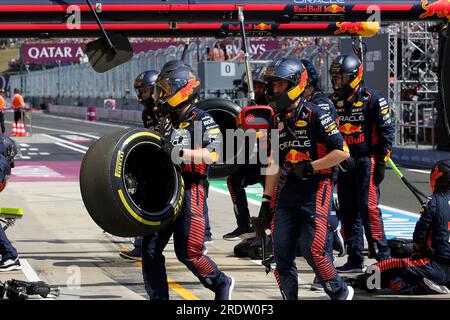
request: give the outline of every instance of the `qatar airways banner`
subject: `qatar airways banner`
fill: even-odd
[[[77,43],[73,42],[61,43],[53,42],[55,43],[24,43],[21,48],[21,52],[24,63],[36,63],[40,64],[51,63],[68,63],[79,62],[81,57],[84,55],[85,43]],[[182,44],[182,42],[168,41],[147,41],[145,42],[137,42],[131,43],[134,53],[144,52],[167,48],[170,46],[176,46]],[[266,51],[279,48],[279,40],[251,40],[251,51],[254,55],[253,58],[258,57]],[[239,46],[228,40],[223,41],[227,48],[228,52],[234,55],[239,51]]]
[[[50,63],[79,62],[80,58],[84,55],[84,50],[87,43],[58,43],[24,43],[21,48],[22,58],[25,63]],[[135,53],[151,51],[152,50],[157,50],[161,48],[166,48],[173,45],[179,45],[181,42],[158,42],[149,41],[147,42],[141,42],[131,43],[133,50]]]

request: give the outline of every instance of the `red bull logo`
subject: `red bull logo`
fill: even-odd
[[[254,25],[253,29],[255,30],[264,31],[268,30],[272,30],[272,26],[264,23],[261,23],[257,25]]]
[[[432,3],[430,5],[428,0],[422,0],[422,8],[426,11],[420,15],[419,18],[426,18],[431,17],[435,15],[440,18],[446,18],[449,22],[450,20],[450,0],[441,0],[435,1]]]
[[[296,164],[303,161],[311,161],[310,154],[309,152],[304,153],[296,151],[297,150],[291,149],[285,158],[286,162],[289,162],[293,164]]]
[[[440,169],[436,168],[434,168],[436,169],[432,172],[430,180],[430,185],[432,192],[434,192],[436,184],[437,179],[443,175],[443,173],[438,170]]]
[[[357,126],[353,125],[350,123],[345,123],[345,124],[340,126],[339,128],[340,132],[345,134],[348,135],[359,132],[362,132],[361,126]]]
[[[337,22],[336,24],[337,30],[333,33],[336,35],[344,34],[346,33],[350,34],[354,34],[366,37],[370,37],[378,33],[379,29],[379,22]]]
[[[308,76],[307,71],[304,71],[301,76],[300,82],[299,85],[301,91],[303,92],[306,87],[308,79]]]
[[[253,123],[255,120],[255,116],[252,114],[248,114],[245,118],[247,123]]]
[[[228,24],[228,30],[231,31],[240,31],[241,29],[241,25],[239,24]],[[246,24],[244,27],[245,30],[248,31],[252,31],[254,26],[251,24]]]
[[[332,14],[341,13],[345,13],[345,6],[341,6],[334,4],[333,5],[326,7],[324,7],[324,13],[334,13]]]
[[[187,84],[184,88],[180,90],[180,94],[182,99],[189,97],[193,92],[194,88],[198,87],[200,84],[200,82],[195,80],[196,79],[190,79]]]

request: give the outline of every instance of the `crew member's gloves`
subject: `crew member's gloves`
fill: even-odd
[[[170,158],[172,157],[172,152],[174,148],[174,147],[171,141],[164,138],[161,138],[161,142],[162,142],[160,150],[164,155]]]
[[[262,202],[258,217],[259,220],[262,226],[265,227],[268,225],[268,221],[270,221],[271,217],[270,202]]]
[[[351,170],[355,168],[356,166],[356,161],[354,158],[350,157],[348,158],[342,162],[338,165],[340,170],[343,172],[346,172]]]
[[[312,162],[304,162],[306,163],[301,163],[296,165],[289,173],[289,175],[293,175],[297,177],[299,180],[303,179],[306,175],[311,174],[313,173],[314,169],[311,163]]]
[[[272,219],[273,213],[270,207],[270,203],[271,197],[267,195],[263,195],[263,199],[259,213],[258,218],[259,221],[262,226],[262,227],[267,228],[269,225]]]
[[[385,175],[385,171],[386,165],[384,161],[377,161],[375,165],[373,176],[373,181],[375,185],[379,185],[383,180]]]

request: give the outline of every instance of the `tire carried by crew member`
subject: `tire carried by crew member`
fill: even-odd
[[[88,212],[97,225],[107,232],[117,236],[126,237],[131,237],[149,234],[159,231],[171,223],[177,217],[182,205],[184,196],[184,182],[181,176],[179,167],[172,164],[161,151],[161,139],[159,135],[146,129],[128,129],[109,134],[103,137],[90,147],[83,160],[80,175],[80,187],[83,200]]]

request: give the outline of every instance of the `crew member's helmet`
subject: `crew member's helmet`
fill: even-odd
[[[137,76],[134,83],[134,87],[138,101],[141,103],[145,103],[144,99],[142,97],[142,90],[146,89],[150,90],[150,100],[153,93],[154,86],[159,73],[158,71],[154,70],[149,70],[143,72]]]
[[[300,60],[307,71],[308,77],[308,85],[313,85],[311,86],[317,87],[318,82],[319,78],[318,73],[316,69],[312,63],[309,60],[303,59],[301,60]]]
[[[356,56],[352,55],[341,55],[336,58],[330,67],[329,74],[330,72],[331,81],[334,91],[337,95],[343,98],[347,98],[353,94],[355,90],[361,82],[363,78],[363,67],[360,60]]]
[[[308,78],[307,71],[298,58],[288,57],[275,61],[268,65],[264,73],[263,78],[268,84],[268,87],[266,91],[266,99],[268,103],[275,111],[279,112],[289,107],[298,99],[299,99],[307,84]],[[283,93],[275,95],[273,89],[272,82],[277,80],[285,80],[289,82],[287,89]]]
[[[170,61],[164,65],[156,81],[154,96],[156,105],[160,113],[164,116],[193,101],[198,98],[200,90],[200,81],[198,76],[194,70],[189,66],[185,64],[178,64]]]
[[[450,189],[450,159],[444,160],[439,161],[434,165],[430,175],[430,186],[433,193],[444,192]]]

